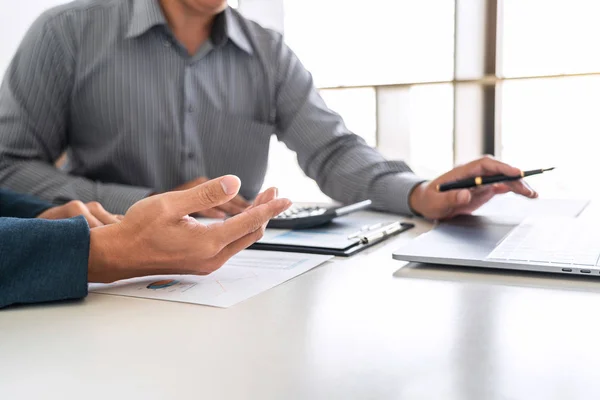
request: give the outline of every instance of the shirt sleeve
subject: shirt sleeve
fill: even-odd
[[[279,47],[276,96],[276,121],[279,139],[289,148],[297,153],[298,162],[305,173],[316,181],[323,192],[340,202],[351,203],[366,199],[371,199],[375,208],[385,211],[403,214],[412,214],[408,199],[413,188],[424,180],[416,176],[403,161],[388,161],[375,149],[369,146],[359,137],[348,130],[340,116],[328,108],[315,87],[310,73],[306,70],[297,57],[281,40]]]
[[[34,219],[0,218],[0,308],[15,304],[34,303],[81,298],[87,296],[87,272],[90,240],[88,224],[82,216],[71,219],[54,221]]]
[[[29,195],[23,195],[0,189],[0,217],[30,218],[34,218],[49,208],[54,206],[48,202]]]
[[[106,184],[71,175],[57,169],[53,165],[67,148],[70,94],[73,88],[75,53],[71,45],[72,37],[66,25],[55,20],[59,17],[43,14],[32,26],[24,38],[6,73],[0,89],[0,185],[18,192],[34,194],[51,202],[61,202],[66,200],[99,201],[109,211],[122,214],[134,203],[150,194],[152,189],[114,184]]]

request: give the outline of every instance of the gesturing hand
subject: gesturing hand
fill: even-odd
[[[471,190],[467,189],[449,191],[441,193],[437,191],[437,185],[471,177],[501,174],[512,176],[520,175],[520,170],[487,156],[456,168],[432,181],[423,183],[416,187],[410,195],[409,202],[412,209],[426,218],[437,220],[451,218],[458,215],[469,214],[476,210],[496,195],[506,193],[511,191],[529,198],[534,198],[538,196],[524,181],[520,180],[479,187]]]
[[[99,202],[94,202],[84,203],[80,201],[72,201],[64,205],[51,208],[38,215],[37,218],[54,220],[59,219],[65,219],[82,215],[87,221],[90,227],[93,228],[118,222],[123,216],[108,213]]]
[[[251,205],[248,201],[238,194],[229,201],[212,208],[204,209],[193,214],[209,218],[223,219],[228,215],[236,215],[242,212]],[[209,179],[205,177],[200,177],[192,181],[186,183],[172,190],[177,191],[186,190],[200,185],[209,181]]]
[[[292,203],[286,199],[276,199],[276,189],[271,189],[259,195],[255,205],[238,215],[213,225],[204,225],[187,215],[200,211],[216,207],[231,200],[239,192],[240,182],[236,176],[224,176],[186,190],[161,194],[147,198],[133,205],[119,224],[92,229],[87,279],[91,282],[107,282],[139,276],[165,274],[208,274],[222,266],[230,257],[249,246],[261,237],[268,221],[289,207]]]

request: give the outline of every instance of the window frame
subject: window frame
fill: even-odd
[[[504,17],[503,12],[504,0],[455,0],[454,43],[454,68],[453,79],[448,81],[419,81],[374,85],[346,85],[331,87],[318,87],[322,91],[357,88],[371,88],[375,90],[376,132],[378,147],[388,149],[392,146],[393,157],[401,157],[411,150],[403,147],[409,140],[406,136],[410,129],[410,119],[404,115],[398,116],[398,105],[404,104],[411,88],[423,85],[452,85],[454,89],[453,120],[453,141],[454,163],[458,164],[485,154],[491,154],[501,158],[501,115],[502,111],[501,86],[505,81],[548,79],[583,76],[600,76],[600,72],[577,73],[554,75],[533,75],[504,77],[500,68],[502,57],[502,44]],[[285,11],[283,7],[284,0],[238,0],[240,12],[250,11],[250,14],[264,13],[266,1],[273,8],[284,12],[272,14],[280,21],[270,21],[284,30],[283,20]]]

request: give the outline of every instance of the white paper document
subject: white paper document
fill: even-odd
[[[162,275],[128,279],[109,284],[90,284],[90,292],[199,304],[226,308],[248,299],[267,290],[285,282],[319,265],[332,258],[331,256],[306,254],[245,250],[233,257],[218,270],[207,276],[181,275]]]
[[[530,199],[510,193],[495,197],[473,213],[474,215],[487,216],[497,216],[501,217],[508,216],[519,220],[523,220],[530,217],[576,217],[585,209],[590,200],[574,199],[560,199],[546,198]]]

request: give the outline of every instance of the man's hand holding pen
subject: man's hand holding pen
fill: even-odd
[[[523,171],[488,156],[457,167],[432,181],[424,182],[414,188],[409,199],[410,206],[414,212],[426,218],[434,220],[448,219],[458,215],[469,214],[476,210],[496,195],[511,192],[530,198],[535,198],[539,195],[525,182],[521,180],[514,180],[466,189],[452,190],[441,193],[438,189],[439,185],[468,178],[493,175],[520,176]]]

